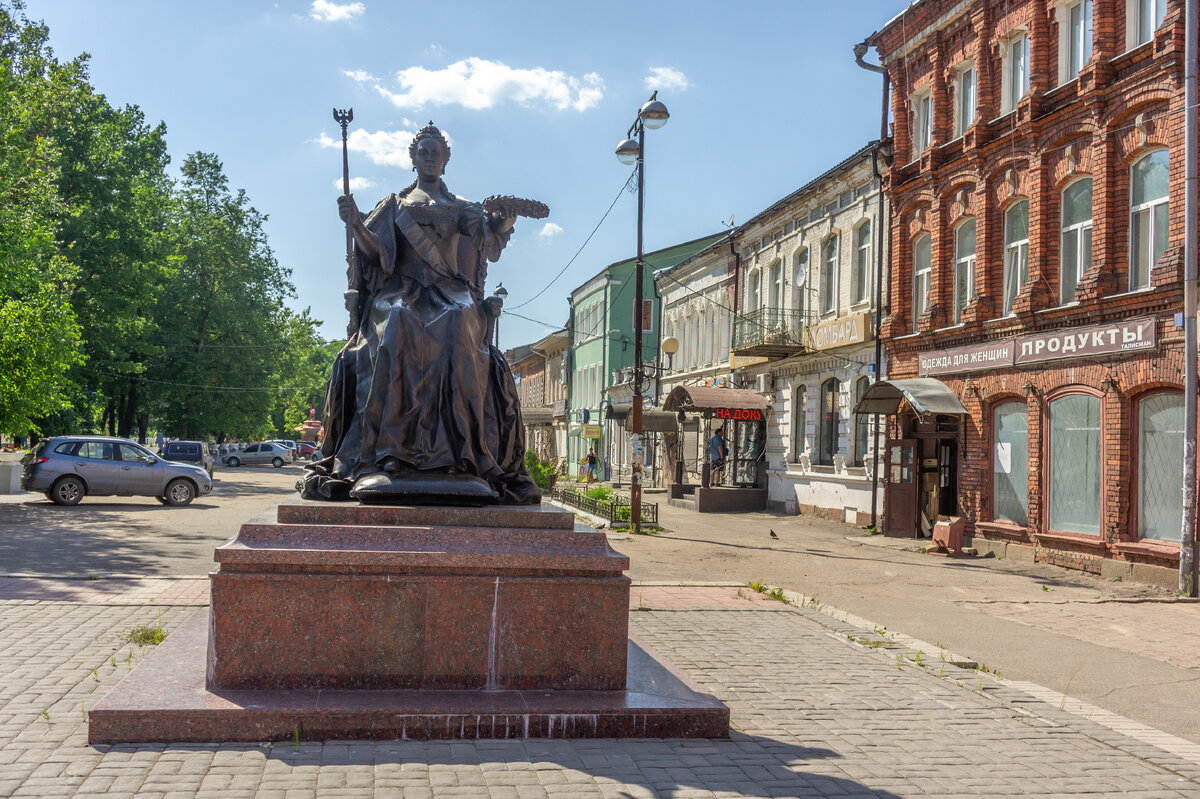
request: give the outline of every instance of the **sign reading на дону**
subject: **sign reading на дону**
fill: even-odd
[[[934,376],[1061,359],[1150,350],[1157,348],[1157,323],[1152,316],[1084,327],[1063,329],[1006,340],[918,354],[918,372],[920,376]]]

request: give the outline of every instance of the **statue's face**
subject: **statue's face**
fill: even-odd
[[[440,142],[435,139],[426,138],[418,142],[415,165],[420,180],[430,182],[439,179],[443,173],[448,159],[444,148]]]

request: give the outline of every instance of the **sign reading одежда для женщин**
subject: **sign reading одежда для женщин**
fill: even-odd
[[[1061,329],[1016,338],[918,354],[918,375],[935,376],[1062,359],[1151,350],[1157,347],[1157,320],[1151,316],[1084,327]]]

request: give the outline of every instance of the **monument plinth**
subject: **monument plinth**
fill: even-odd
[[[612,550],[601,531],[575,531],[573,514],[538,506],[446,507],[373,506],[296,500],[277,506],[272,516],[245,523],[236,538],[217,549],[210,612],[197,612],[90,712],[89,742],[312,740],[336,738],[727,737],[729,709],[682,678],[628,636],[628,558]]]

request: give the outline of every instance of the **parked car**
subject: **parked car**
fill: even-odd
[[[98,436],[58,436],[44,440],[23,459],[24,467],[21,483],[23,490],[41,492],[58,505],[75,505],[88,495],[153,496],[165,504],[179,506],[187,505],[197,496],[209,493],[212,489],[211,477],[201,466],[164,460],[135,442],[121,438]]]
[[[320,452],[318,447],[314,442],[302,441],[297,443],[297,457],[302,459],[317,460],[320,458]]]
[[[298,452],[298,444],[293,440],[271,440],[266,443],[272,443],[281,445],[286,448],[289,452],[293,461],[299,457]]]
[[[224,457],[223,463],[231,467],[236,467],[241,465],[268,464],[280,469],[284,464],[292,460],[292,455],[283,445],[272,442],[264,442],[255,444],[250,444],[242,449],[231,453]]]
[[[213,473],[215,464],[213,455],[209,447],[205,442],[195,441],[171,441],[166,443],[160,454],[167,460],[176,462],[191,463],[201,466],[211,477]]]

